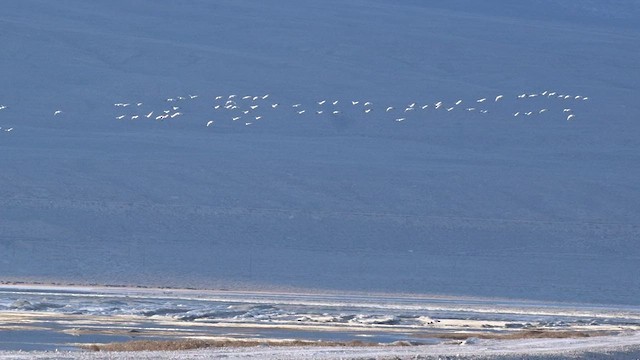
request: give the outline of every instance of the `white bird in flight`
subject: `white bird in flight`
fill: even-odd
[[[54,113],[54,115],[58,115],[62,113],[62,111],[60,110],[56,110]]]
[[[212,125],[213,125],[214,121],[212,120],[211,120],[207,122],[206,126],[208,127]]]
[[[386,108],[386,112],[390,112],[389,111],[394,109],[394,107],[390,106]]]
[[[569,116],[568,114],[567,121],[572,120],[575,116],[574,114],[570,114]]]
[[[496,102],[503,98],[503,95],[498,95],[497,97],[496,95],[495,102]]]

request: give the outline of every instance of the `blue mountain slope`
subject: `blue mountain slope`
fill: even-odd
[[[638,10],[634,2],[561,2],[476,2],[348,1],[190,1],[27,1],[5,3],[0,19],[1,44],[0,128],[0,272],[3,280],[19,280],[246,288],[305,288],[450,294],[626,304],[637,304],[640,219],[638,95],[640,80],[640,29],[624,19]],[[167,110],[176,117],[156,121]],[[238,108],[223,109],[230,99]]]

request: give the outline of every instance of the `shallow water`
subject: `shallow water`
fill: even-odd
[[[79,335],[71,335],[52,330],[6,330],[0,332],[0,350],[13,351],[53,351],[51,350],[69,351],[78,350],[78,347],[70,344],[84,344],[99,343],[116,342],[132,340],[133,337],[110,335],[87,334]]]

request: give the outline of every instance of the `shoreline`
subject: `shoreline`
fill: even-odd
[[[529,354],[563,353],[567,350],[604,353],[625,346],[633,350],[640,345],[640,307],[599,306],[472,298],[349,294],[312,294],[218,290],[123,288],[100,286],[11,285],[3,284],[0,289],[0,330],[13,334],[14,347],[5,339],[3,350],[21,350],[36,356],[45,356],[42,350],[70,350],[80,358],[114,352],[89,352],[80,349],[140,350],[145,354],[150,350],[164,349],[168,355],[190,343],[198,349],[177,351],[188,358],[192,352],[216,354],[227,351],[241,356],[267,348],[279,353],[284,347],[296,354],[330,348],[343,350],[356,356],[362,345],[370,349],[365,352],[426,354],[430,357],[433,351],[460,354],[498,356],[501,351]],[[0,358],[15,356],[20,352],[0,352]],[[42,342],[40,347],[28,346],[36,340]],[[132,356],[125,350],[119,357]]]

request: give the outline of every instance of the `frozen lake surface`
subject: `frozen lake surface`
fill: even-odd
[[[570,350],[580,352],[588,351],[601,353],[637,345],[640,326],[640,308],[627,306],[613,307],[498,299],[431,297],[359,294],[281,293],[161,289],[7,286],[0,289],[0,331],[3,335],[0,350],[53,351],[78,351],[89,345],[140,340],[184,340],[188,339],[275,342],[293,339],[301,341],[376,344],[392,354],[395,348],[402,352],[399,342],[421,349],[420,354],[450,353],[455,346],[474,347],[479,351],[515,351],[526,352],[528,347],[555,354]]]

